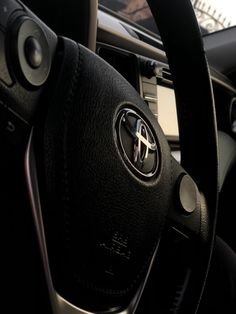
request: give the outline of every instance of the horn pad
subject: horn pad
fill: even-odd
[[[173,192],[170,151],[166,139],[155,118],[133,87],[117,72],[100,58],[83,47],[65,39],[61,39],[64,49],[61,65],[61,70],[45,121],[43,147],[44,169],[46,184],[46,192],[43,212],[50,263],[54,285],[57,291],[76,304],[80,302],[78,296],[81,291],[90,290],[90,304],[93,296],[117,298],[128,296],[137,289],[145,275],[157,245]]]

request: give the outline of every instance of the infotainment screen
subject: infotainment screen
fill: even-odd
[[[164,132],[166,136],[169,136],[174,138],[179,136],[177,117],[176,106],[174,90],[171,88],[162,86],[158,84],[157,87],[157,113],[158,121]]]

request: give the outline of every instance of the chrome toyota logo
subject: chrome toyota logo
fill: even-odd
[[[155,138],[151,129],[141,116],[133,110],[129,109],[122,109],[118,115],[116,128],[119,147],[124,157],[125,161],[131,169],[135,171],[135,173],[143,176],[149,178],[155,175],[157,171],[159,163],[158,147]]]

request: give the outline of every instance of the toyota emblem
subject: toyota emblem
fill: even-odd
[[[128,165],[135,173],[147,178],[153,177],[156,173],[158,169],[159,161],[158,149],[156,141],[152,131],[148,124],[138,113],[131,109],[124,108],[119,112],[116,125],[117,137],[120,149],[125,161]]]

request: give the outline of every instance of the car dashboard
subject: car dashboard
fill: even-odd
[[[167,59],[161,41],[157,36],[149,34],[128,23],[115,15],[110,11],[103,7],[98,12],[97,46],[96,50],[97,54],[105,60],[127,79],[132,86],[137,90],[160,124],[167,138],[172,150],[174,156],[180,161],[180,154],[178,124],[173,83]],[[223,131],[235,138],[236,134],[236,89],[231,81],[224,75],[214,69],[210,66],[210,71],[213,87],[218,125],[218,129]],[[189,79],[194,74],[189,71]]]
[[[164,48],[159,37],[145,30],[139,28],[118,16],[111,11],[105,8],[100,6],[98,13],[97,44],[96,53],[114,67],[117,71],[127,79],[132,86],[136,89],[152,112],[160,125],[168,141],[172,155],[180,164],[181,160],[181,152],[179,136],[177,112],[174,88],[172,78]],[[236,98],[235,75],[235,71],[223,71],[222,66],[217,68],[216,59],[219,63],[223,63],[220,56],[221,50],[215,52],[211,50],[212,46],[218,45],[223,36],[225,40],[224,32],[219,32],[215,35],[220,37],[212,39],[212,35],[203,37],[209,67],[215,106],[217,125],[220,141],[220,133],[225,134],[235,141],[236,139]],[[235,204],[233,188],[235,183],[236,167],[232,166],[221,191],[219,199],[217,233],[230,244],[233,249],[236,250],[236,244],[232,232],[234,225],[235,218],[234,209]],[[229,29],[232,38],[235,38],[236,28]],[[220,153],[220,158],[225,158],[224,145]],[[194,75],[189,68],[189,81]],[[192,78],[193,84],[197,82]],[[199,129],[201,126],[201,121],[199,121]],[[233,58],[231,58],[231,63],[234,63]],[[231,44],[235,42],[231,39]],[[224,62],[227,63],[226,57]]]

